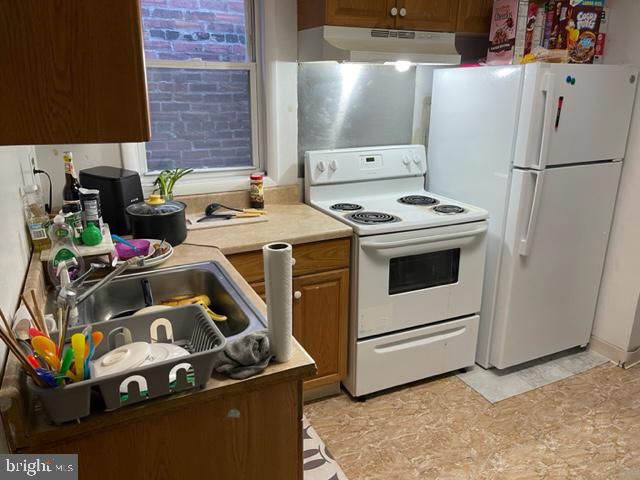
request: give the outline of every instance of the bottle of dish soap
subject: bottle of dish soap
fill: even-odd
[[[81,274],[84,269],[84,263],[80,253],[74,244],[73,239],[73,228],[65,222],[65,218],[61,215],[57,215],[49,229],[49,236],[52,243],[50,260],[48,262],[48,273],[51,280],[55,285],[65,284],[76,279]],[[59,266],[64,261],[63,271],[58,272]]]

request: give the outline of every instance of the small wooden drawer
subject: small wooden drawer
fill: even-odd
[[[293,268],[293,276],[316,273],[349,267],[350,253],[350,238],[337,239],[297,245],[293,245],[293,256],[296,262]],[[249,283],[264,282],[263,258],[262,251],[254,251],[230,255],[226,257],[244,278]]]

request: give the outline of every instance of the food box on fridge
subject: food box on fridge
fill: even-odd
[[[513,58],[516,39],[516,32],[519,4],[518,0],[494,0],[487,58],[487,64],[493,65],[510,64]]]
[[[549,5],[546,22],[543,46],[551,50],[568,50],[569,63],[592,63],[596,54],[596,47],[598,40],[598,35],[603,12],[602,6],[605,2],[601,0],[552,0]]]

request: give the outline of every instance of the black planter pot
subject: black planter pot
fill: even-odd
[[[149,199],[145,202],[141,202],[131,205],[126,208],[126,212],[130,219],[133,238],[164,239],[173,246],[179,245],[186,239],[187,233],[185,209],[187,205],[178,201],[166,201],[157,195],[151,195]]]

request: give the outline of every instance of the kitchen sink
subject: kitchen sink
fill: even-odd
[[[227,321],[215,323],[229,340],[266,327],[266,320],[231,279],[225,269],[217,262],[203,262],[144,272],[139,272],[121,275],[102,287],[78,306],[79,324],[95,323],[129,315],[142,308],[151,304],[158,305],[164,300],[181,295],[207,295],[211,300],[211,309],[217,313],[227,316]],[[52,287],[48,293],[47,312],[53,312],[55,308],[56,292]],[[91,287],[92,282],[86,282],[80,290]]]

